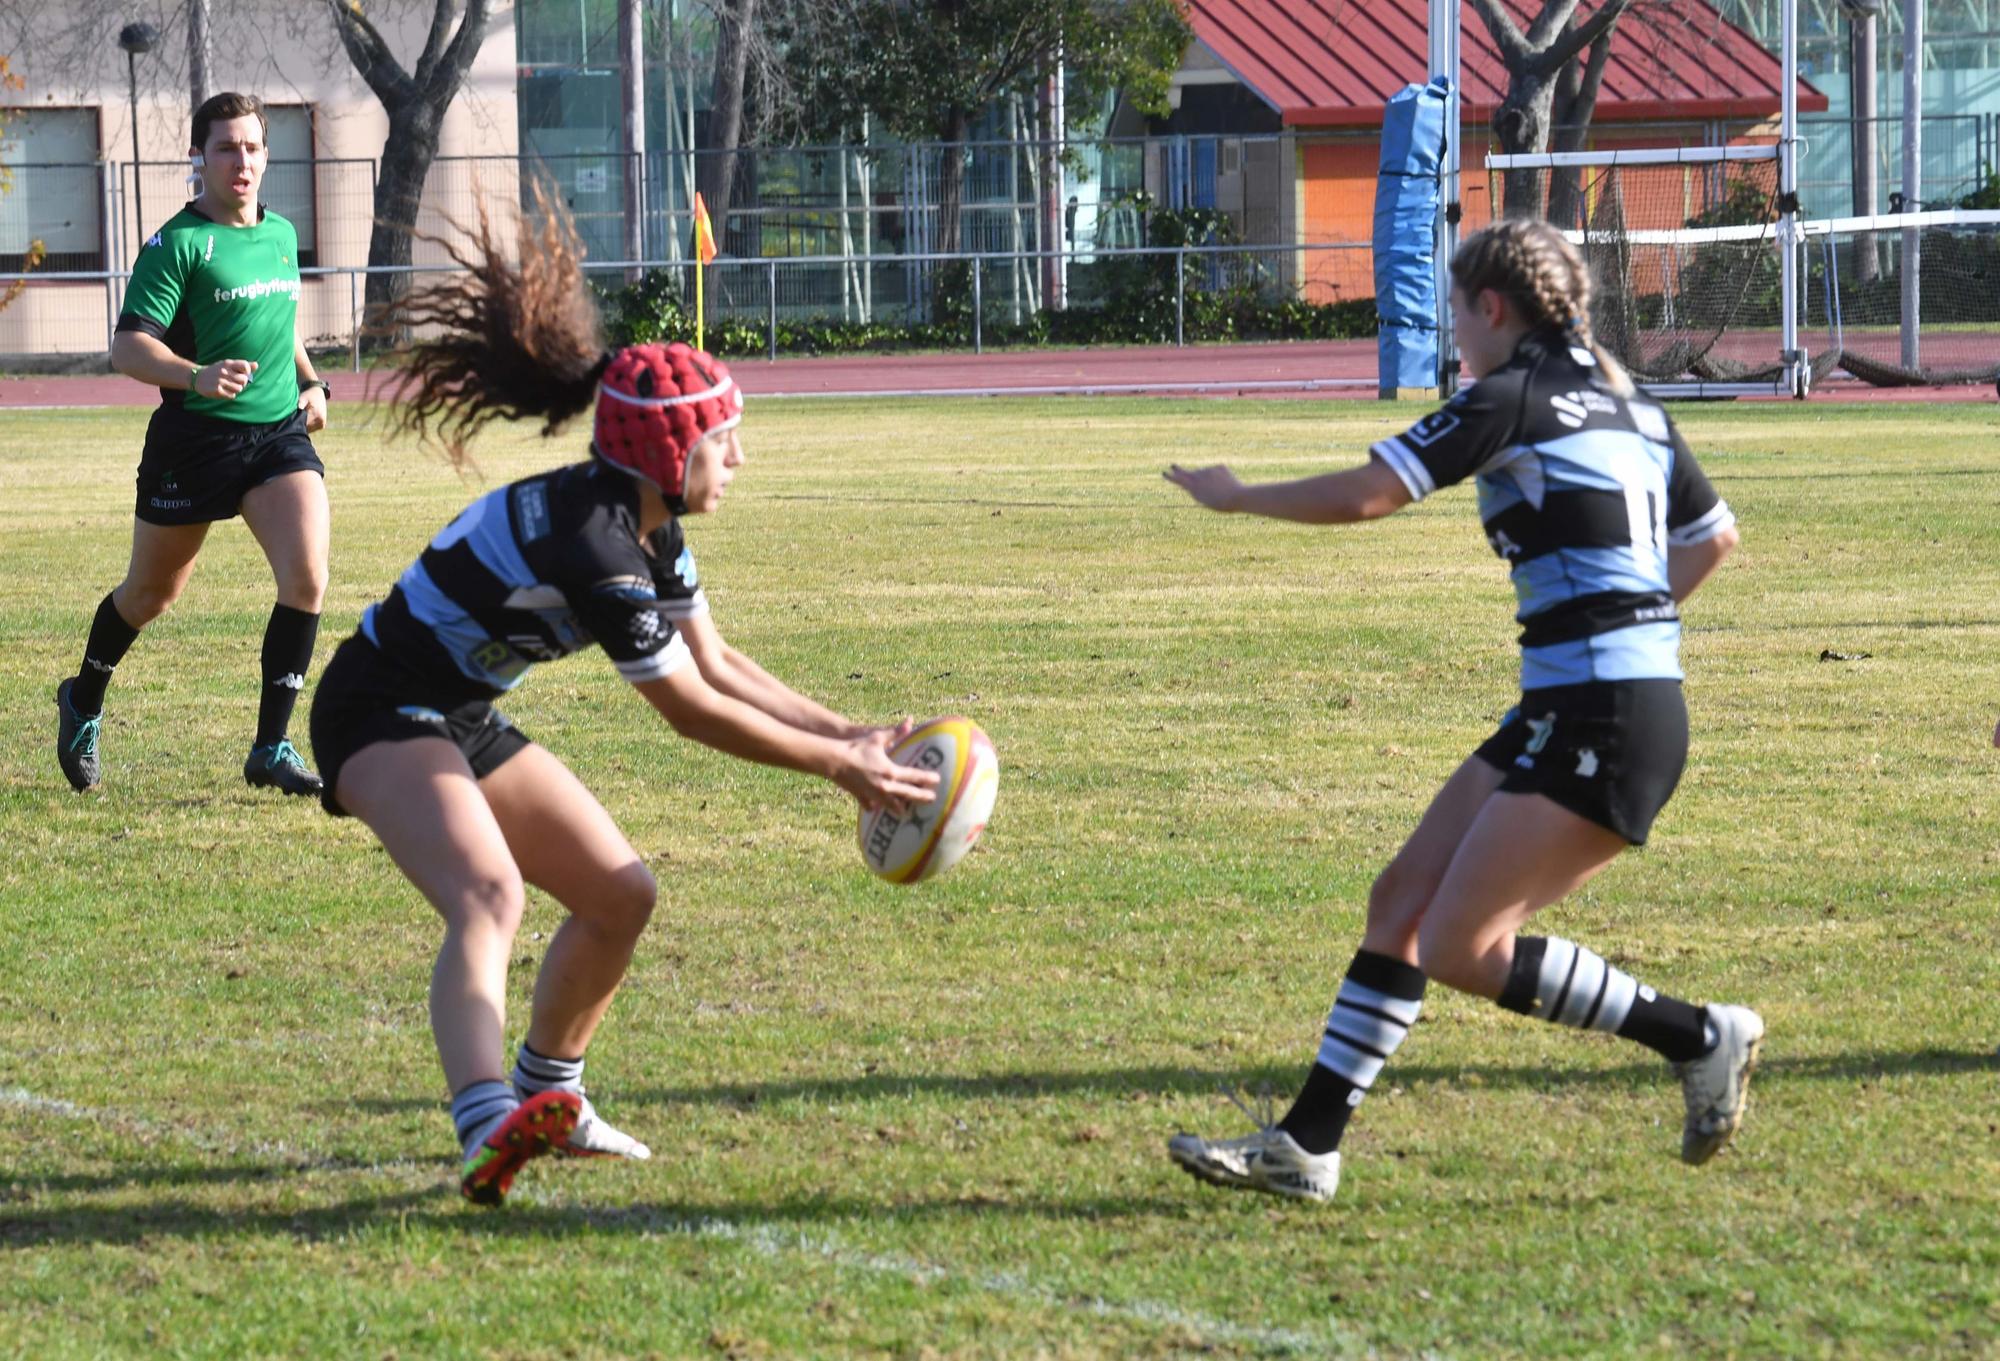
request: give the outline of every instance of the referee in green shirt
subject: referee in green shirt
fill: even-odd
[[[268,124],[261,100],[226,92],[204,102],[193,116],[190,157],[199,185],[194,199],[145,242],[137,258],[109,356],[116,371],[161,390],[139,464],[132,554],[126,577],[98,606],[78,673],[57,687],[59,763],[74,789],[87,789],[100,782],[99,731],[106,685],[142,628],[163,613],[183,591],[211,523],[241,515],[271,564],[278,596],[264,636],[258,726],[243,773],[250,785],[316,795],[321,785],[287,737],[290,716],[310,665],[327,578],[328,508],[321,463],[308,436],[326,425],[328,389],[315,373],[296,325],[300,283],[296,232],[291,224],[256,201],[268,158]]]

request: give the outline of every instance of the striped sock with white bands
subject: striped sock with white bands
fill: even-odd
[[[1351,976],[1344,980],[1326,1025],[1316,1062],[1364,1091],[1369,1088],[1416,1020],[1421,1009],[1421,1000],[1396,997],[1364,985]]]
[[[582,1093],[584,1062],[581,1058],[570,1060],[549,1058],[536,1052],[524,1041],[517,1047],[517,1061],[511,1077],[516,1090],[523,1099],[545,1090],[564,1090]]]
[[[485,1080],[472,1083],[453,1096],[450,1109],[456,1133],[466,1156],[470,1157],[474,1147],[498,1121],[514,1110],[520,1103],[514,1092],[503,1081]]]
[[[1591,950],[1560,938],[1518,937],[1509,979],[1497,1003],[1507,1009],[1562,1025],[1616,1034],[1642,991],[1636,980]]]

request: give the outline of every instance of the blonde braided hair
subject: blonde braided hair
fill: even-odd
[[[1515,219],[1496,223],[1466,238],[1454,256],[1450,268],[1452,280],[1468,301],[1484,290],[1500,295],[1531,330],[1558,329],[1590,351],[1615,391],[1628,397],[1635,390],[1627,372],[1594,340],[1589,313],[1593,288],[1589,269],[1575,246],[1556,227],[1538,219]]]

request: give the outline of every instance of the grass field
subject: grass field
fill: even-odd
[[[1667,991],[1757,1005],[1771,1030],[1745,1133],[1706,1169],[1678,1163],[1680,1093],[1646,1050],[1529,1022],[1442,990],[1355,1122],[1340,1199],[1317,1209],[1197,1187],[1162,1157],[1173,1131],[1238,1132],[1219,1085],[1291,1091],[1356,941],[1366,887],[1439,783],[1513,699],[1511,598],[1463,488],[1365,529],[1321,532],[1196,512],[1157,476],[1165,461],[1227,458],[1248,474],[1287,475],[1343,462],[1414,412],[1368,404],[1016,401],[756,404],[729,507],[689,533],[724,633],[779,674],[857,717],[965,711],[993,734],[1005,767],[997,817],[977,854],[937,884],[897,891],[861,871],[850,808],[829,785],[731,762],[673,737],[595,654],[538,671],[507,708],[594,787],[662,879],[663,905],[591,1058],[592,1094],[657,1153],[645,1166],[535,1165],[501,1213],[464,1207],[422,1000],[438,928],[362,827],[242,786],[268,578],[240,523],[217,530],[184,601],[134,648],[111,691],[103,794],[72,796],[53,766],[51,693],[124,561],[142,412],[9,413],[0,424],[0,723],[0,1354],[228,1356],[1819,1356],[2000,1354],[2000,756],[1988,743],[2000,702],[2000,441],[1991,407],[1711,405],[1681,418],[1744,529],[1743,549],[1688,612],[1694,760],[1651,845],[1542,919]],[[335,568],[319,660],[474,488],[339,409],[320,446],[331,470]],[[484,446],[495,482],[560,460],[525,431]],[[557,909],[535,902],[516,951],[514,1023]]]

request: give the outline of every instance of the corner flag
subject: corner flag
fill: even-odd
[[[698,190],[694,196],[693,214],[694,224],[694,252],[702,265],[711,264],[718,253],[711,223],[703,196]]]
[[[703,196],[698,190],[693,198],[694,251],[697,262],[695,269],[696,317],[696,349],[705,351],[705,267],[713,261],[718,253],[711,223]]]

